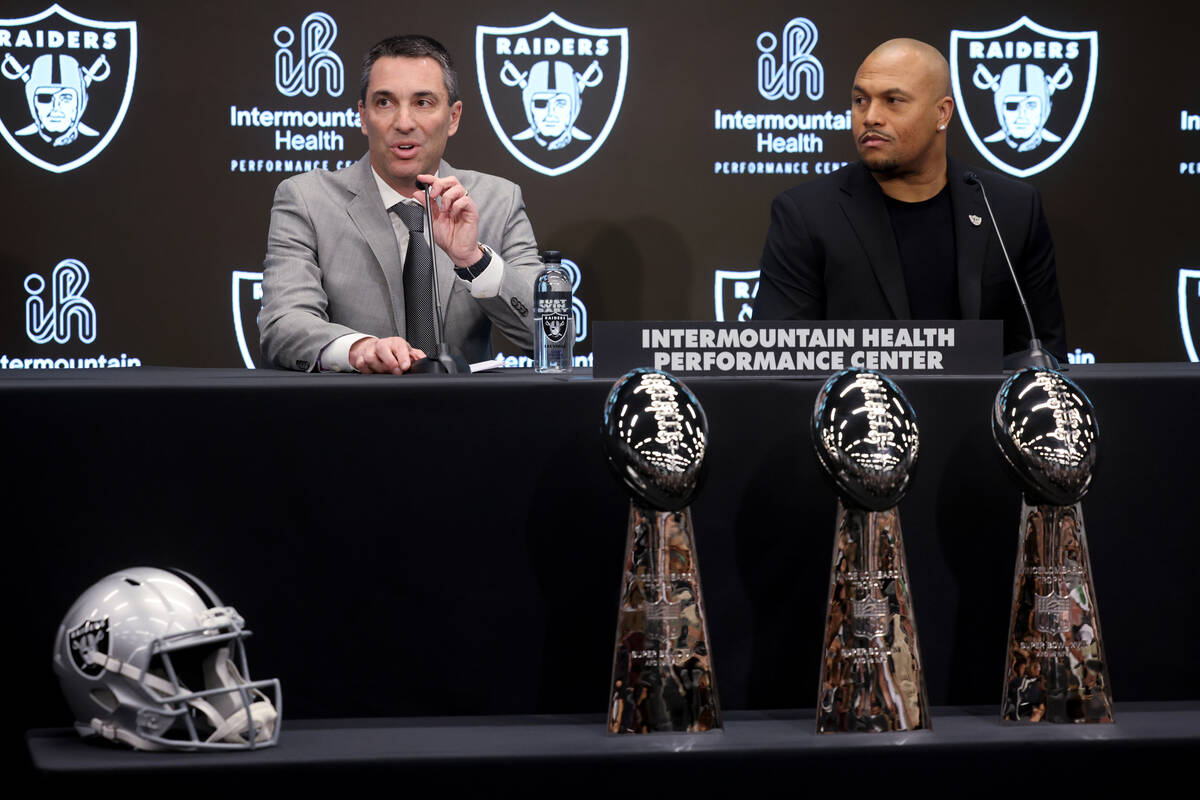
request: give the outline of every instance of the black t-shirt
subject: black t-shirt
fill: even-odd
[[[962,316],[959,302],[955,236],[949,188],[945,186],[937,195],[928,200],[912,203],[899,201],[884,195],[899,253],[908,294],[912,319],[958,319]]]

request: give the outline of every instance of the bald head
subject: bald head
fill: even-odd
[[[897,178],[920,184],[922,192],[938,188],[946,173],[946,133],[953,111],[948,63],[936,48],[914,39],[892,39],[876,47],[861,64],[855,76],[852,92],[852,129],[862,162],[888,191],[887,181]]]
[[[924,42],[909,38],[898,38],[883,42],[870,53],[859,68],[859,74],[865,70],[874,71],[883,68],[905,72],[912,77],[915,83],[928,90],[930,97],[938,98],[951,95],[950,71],[948,62],[938,49]]]

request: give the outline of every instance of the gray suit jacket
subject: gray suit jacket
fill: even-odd
[[[288,178],[277,187],[272,210],[264,272],[262,308],[258,316],[262,356],[268,366],[306,371],[316,370],[319,352],[334,339],[351,332],[383,337],[406,335],[401,260],[395,234],[375,182],[368,155],[355,164],[335,172],[317,170]],[[532,349],[531,311],[534,280],[542,267],[519,187],[510,181],[483,173],[456,170],[443,161],[439,169],[440,176],[455,176],[467,188],[480,210],[479,239],[503,258],[505,266],[499,295],[485,299],[472,298],[469,287],[455,276],[450,258],[439,247],[436,258],[441,310],[450,349],[472,363],[490,358],[490,335],[493,322],[517,346]]]

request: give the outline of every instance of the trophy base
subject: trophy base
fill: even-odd
[[[1002,718],[1009,722],[1106,723],[1114,720],[1111,686],[1102,638],[1081,506],[1032,505],[1022,500],[1020,543],[1017,559],[1002,704]]]
[[[829,594],[817,716],[817,733],[909,731],[932,728],[897,507],[876,513],[847,507],[839,500]]]
[[[608,731],[615,734],[694,733],[720,729],[722,725],[697,564],[690,509],[673,512],[651,511],[631,504],[609,705]]]

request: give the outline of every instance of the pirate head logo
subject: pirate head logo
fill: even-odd
[[[574,140],[590,141],[594,137],[574,127],[581,108],[581,95],[584,88],[598,85],[603,79],[603,72],[595,59],[584,74],[576,73],[568,62],[543,60],[538,62],[527,72],[519,72],[510,60],[506,60],[500,78],[505,85],[520,87],[529,128],[511,137],[515,141],[532,139],[548,150],[557,150],[567,146]]]
[[[261,308],[263,273],[235,270],[232,274],[232,289],[231,304],[234,333],[243,362],[247,369],[255,369],[260,356],[258,331],[256,322],[258,313]]]
[[[591,158],[603,144],[618,117],[626,83],[628,56],[628,29],[593,29],[571,23],[553,12],[535,23],[511,28],[476,26],[476,61],[481,93],[489,119],[501,142],[522,163],[541,174],[556,176],[571,171]]]
[[[136,69],[136,22],[111,23],[86,19],[54,5],[39,14],[21,19],[0,19],[0,74],[5,80],[0,80],[0,134],[24,159],[51,172],[62,173],[87,163],[109,144],[123,120],[130,101]]]
[[[1052,78],[1047,76],[1043,69],[1035,64],[1011,64],[998,76],[992,75],[984,64],[977,65],[974,78],[975,87],[994,91],[996,115],[1001,128],[983,140],[989,143],[1003,140],[1010,148],[1026,153],[1038,147],[1044,142],[1059,143],[1063,138],[1044,128],[1052,107],[1052,96],[1055,91],[1069,87],[1073,79],[1069,64],[1064,62]]]
[[[714,280],[714,305],[716,321],[734,321],[743,322],[752,319],[754,299],[758,293],[760,270],[735,271],[727,270],[716,270]]]
[[[85,620],[78,626],[66,632],[68,649],[72,662],[77,671],[89,678],[94,678],[102,674],[104,670],[103,664],[96,661],[94,654],[109,656],[110,637],[108,616],[97,620]]]
[[[557,343],[561,341],[568,332],[568,324],[573,318],[573,311],[570,292],[549,291],[541,294],[536,299],[536,318],[540,318],[543,332],[551,342]]]
[[[1181,331],[1186,352],[1191,362],[1200,362],[1200,269],[1185,269],[1179,269],[1178,290],[1178,308]]]
[[[542,317],[542,323],[544,332],[550,341],[556,343],[562,340],[566,333],[569,317],[568,313],[558,312],[556,313],[545,313]]]
[[[965,129],[980,153],[999,169],[1019,177],[1027,177],[1050,167],[1066,153],[1081,131],[1091,105],[1097,71],[1098,33],[1053,31],[1024,17],[1004,28],[988,32],[951,31],[950,60],[953,91]]]

